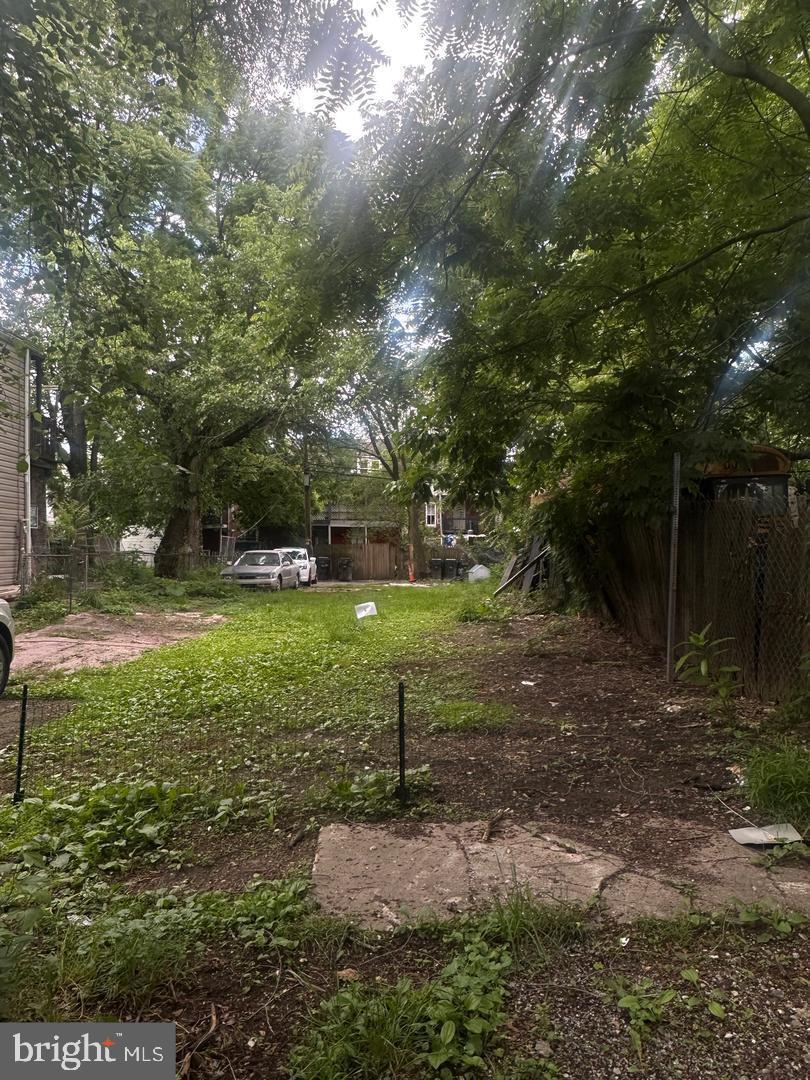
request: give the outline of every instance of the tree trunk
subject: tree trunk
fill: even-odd
[[[201,545],[200,466],[198,459],[191,459],[183,462],[178,472],[175,484],[175,503],[169,515],[165,530],[155,555],[155,574],[161,577],[181,578],[198,567]]]
[[[86,423],[83,404],[76,400],[64,400],[69,397],[68,391],[60,391],[60,406],[64,433],[68,446],[67,470],[71,479],[76,479],[87,475],[88,469],[88,451]]]
[[[424,576],[426,572],[426,558],[421,526],[423,504],[414,499],[409,505],[408,528],[408,542],[413,552],[413,570],[416,578]]]

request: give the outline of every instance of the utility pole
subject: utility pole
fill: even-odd
[[[312,544],[311,511],[311,475],[309,469],[308,444],[306,434],[303,437],[303,461],[304,483],[304,515],[305,537],[306,542],[311,548]]]

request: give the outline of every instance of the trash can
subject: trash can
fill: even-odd
[[[337,580],[345,582],[352,582],[352,566],[353,568],[352,558],[344,557],[337,560]]]
[[[331,558],[328,556],[316,556],[317,572],[317,576],[319,580],[330,580],[332,575],[331,564]]]
[[[459,560],[455,558],[448,558],[444,560],[443,578],[453,580],[456,576],[456,570]]]
[[[434,579],[441,579],[444,560],[439,558],[432,558],[430,561],[430,576]]]

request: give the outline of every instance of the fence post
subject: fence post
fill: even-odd
[[[677,591],[678,548],[680,497],[681,456],[679,452],[674,452],[673,459],[671,521],[667,625],[667,644],[666,675],[668,683],[674,681],[674,658]]]
[[[13,797],[13,803],[20,803],[25,795],[22,786],[26,724],[28,699],[28,687],[26,683],[22,690],[22,697],[20,707],[19,732],[15,786]]]
[[[405,772],[405,683],[400,679],[398,687],[398,723],[399,745],[399,776],[398,795],[400,803],[404,805],[407,800],[407,794]]]

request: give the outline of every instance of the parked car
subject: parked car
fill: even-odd
[[[300,583],[300,571],[289,555],[277,549],[255,550],[245,552],[232,564],[221,571],[220,576],[241,586],[259,588],[281,589],[287,587],[298,588]]]
[[[290,556],[299,569],[301,583],[305,585],[316,585],[318,580],[317,571],[317,562],[315,557],[308,552],[305,548],[299,547],[285,547],[278,550]]]
[[[4,690],[7,682],[14,651],[15,633],[14,622],[8,602],[0,600],[0,694]]]

